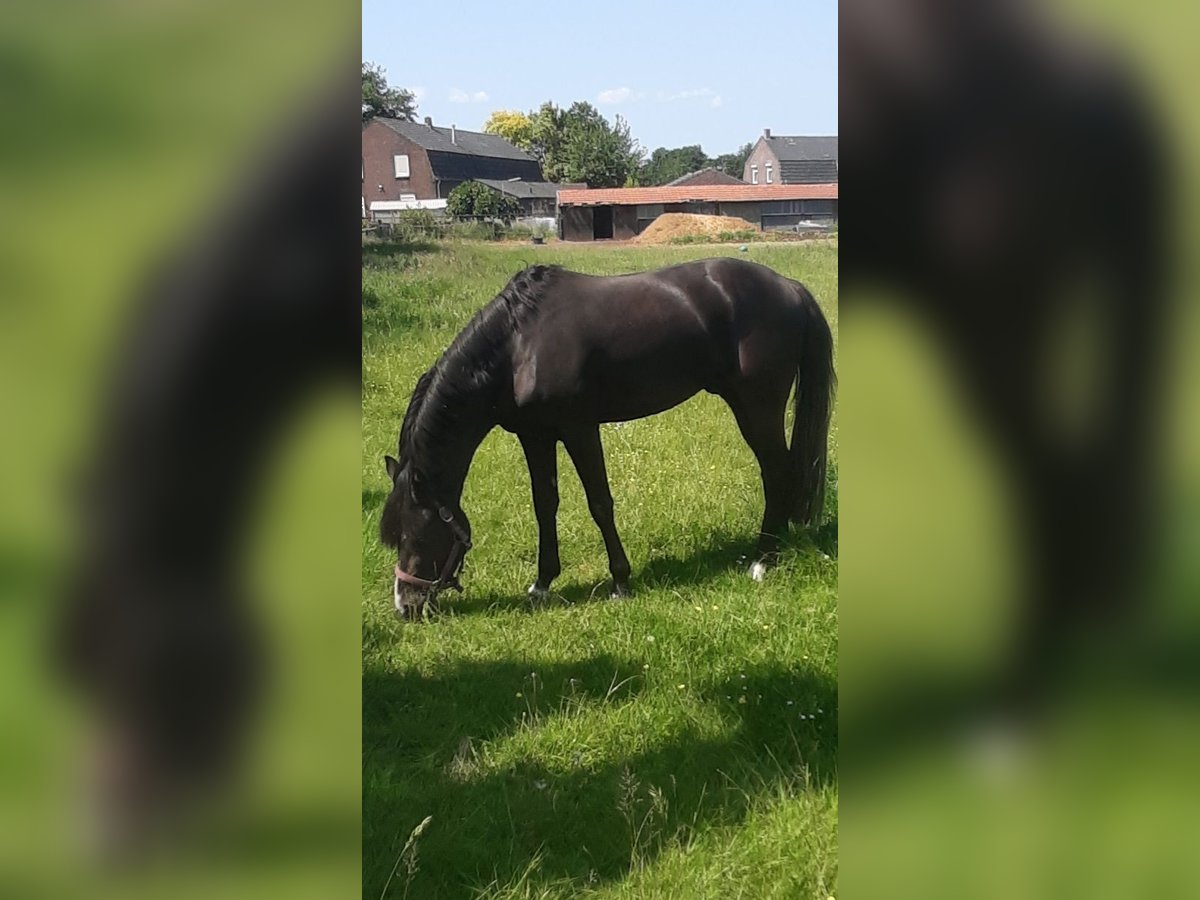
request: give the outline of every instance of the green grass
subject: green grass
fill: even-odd
[[[553,599],[533,605],[523,592],[535,575],[536,534],[524,461],[516,438],[497,429],[482,443],[462,498],[476,537],[463,577],[466,594],[444,600],[442,616],[426,624],[401,623],[391,614],[391,553],[377,542],[378,518],[388,487],[381,458],[393,450],[413,383],[474,313],[524,264],[547,260],[592,273],[630,272],[737,249],[721,247],[494,246],[450,242],[376,245],[363,254],[363,897],[825,897],[837,892],[837,449],[835,413],[826,525],[814,535],[794,535],[767,582],[755,585],[745,574],[762,508],[758,469],[723,402],[704,394],[665,414],[603,430],[619,528],[634,568],[634,598],[617,602],[604,599],[608,572],[603,547],[570,464],[560,449],[562,572]],[[753,246],[747,255],[808,284],[837,328],[837,249],[828,242]]]

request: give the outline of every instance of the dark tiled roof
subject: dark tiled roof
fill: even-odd
[[[738,184],[743,183],[740,179],[713,167],[708,167],[688,173],[668,183],[664,186],[677,186],[691,183],[714,184]]]
[[[510,180],[503,180],[480,178],[476,180],[502,193],[521,199],[529,198],[542,199],[555,199],[559,190],[568,186],[556,183],[536,181]]]
[[[564,189],[558,192],[558,205],[615,205],[702,202],[741,202],[813,199],[838,199],[838,184],[770,184],[751,185],[735,184],[570,190]]]
[[[813,183],[831,183],[840,180],[837,160],[789,160],[780,162],[780,180],[786,184]]]
[[[451,142],[451,128],[377,116],[375,120],[427,150],[515,160],[532,160],[533,158],[500,136],[455,128],[454,141]]]
[[[838,136],[792,136],[774,135],[765,139],[769,147],[781,164],[787,161],[838,160]]]
[[[444,181],[460,181],[487,179],[502,180],[517,178],[532,182],[541,181],[542,176],[538,162],[530,158],[514,159],[435,151],[428,151],[427,155],[435,177]]]

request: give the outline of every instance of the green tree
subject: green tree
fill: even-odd
[[[505,225],[511,224],[512,220],[520,216],[521,212],[520,204],[515,198],[499,192],[478,182],[470,181],[459,185],[450,192],[447,199],[447,212],[452,218],[459,219],[482,217],[503,221]]]
[[[565,113],[551,102],[546,102],[529,116],[531,122],[529,151],[539,162],[544,177],[551,181],[562,181],[562,160],[564,141],[564,129]]]
[[[658,147],[638,169],[638,182],[643,185],[664,185],[686,174],[696,171],[712,164],[698,144],[672,149]]]
[[[531,149],[533,140],[533,123],[531,115],[517,111],[498,110],[491,113],[483,127],[484,132],[501,136],[516,146],[527,151]]]
[[[388,85],[385,71],[380,65],[362,61],[362,118],[364,122],[376,116],[414,121],[416,114],[416,101],[413,92],[400,88],[393,88]]]
[[[753,148],[753,144],[745,143],[736,152],[721,155],[712,160],[712,165],[722,171],[739,179],[743,177],[745,164]]]
[[[623,185],[637,168],[642,150],[631,135],[628,123],[618,115],[611,124],[588,102],[576,102],[564,110],[548,101],[530,115],[531,125],[530,151],[540,162],[544,177],[552,181],[585,182],[592,187],[614,187]]]

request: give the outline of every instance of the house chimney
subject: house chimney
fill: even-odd
[[[432,118],[429,116],[424,117],[424,122],[426,126],[432,129],[434,127]]]
[[[450,135],[451,143],[456,145],[456,127],[453,123],[450,127],[451,131]]]
[[[769,128],[763,128],[763,135],[765,139],[770,140],[771,138],[771,132]]]

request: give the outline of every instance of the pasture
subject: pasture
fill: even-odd
[[[628,272],[737,251],[736,246],[532,246],[448,243],[363,245],[362,680],[362,896],[371,898],[562,897],[828,897],[837,889],[837,412],[833,418],[825,525],[813,535],[791,535],[779,566],[759,585],[745,575],[763,508],[758,467],[722,400],[704,394],[663,415],[602,429],[618,525],[633,568],[633,598],[607,600],[607,559],[572,466],[560,446],[560,532],[563,570],[551,599],[533,603],[524,592],[535,576],[537,539],[527,469],[516,437],[496,429],[478,451],[462,498],[475,541],[462,577],[465,594],[442,596],[442,615],[425,624],[400,623],[391,611],[393,553],[378,542],[379,513],[389,488],[382,457],[395,451],[399,426],[415,381],[473,315],[526,263],[549,262],[596,274]],[[837,334],[837,243],[752,244],[745,255],[809,286]]]

